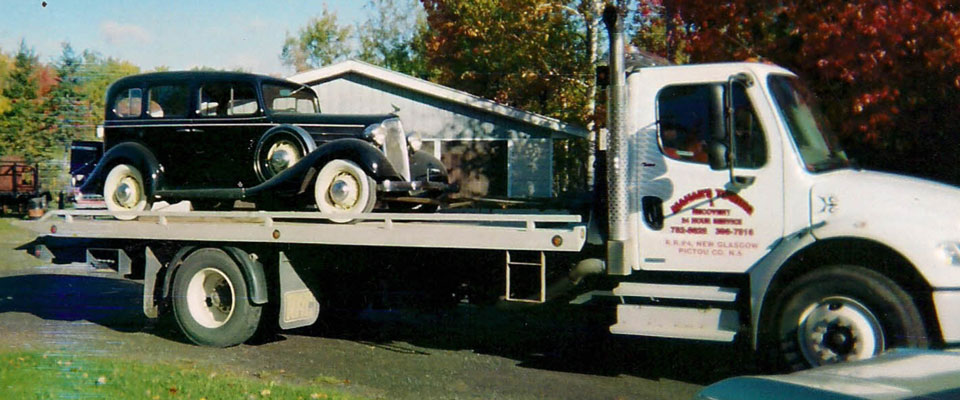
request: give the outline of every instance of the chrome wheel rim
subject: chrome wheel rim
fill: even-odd
[[[290,140],[282,139],[272,144],[266,153],[265,163],[271,174],[275,175],[290,167],[300,160],[301,156],[298,145]]]
[[[840,296],[826,298],[809,306],[800,316],[798,322],[797,339],[804,357],[810,365],[816,366],[869,358],[884,351],[884,342],[883,331],[878,319],[866,306],[851,298]]]
[[[343,210],[351,210],[356,206],[360,190],[360,183],[357,177],[347,172],[340,172],[334,179],[327,192],[327,196],[330,202],[337,208]]]
[[[232,282],[220,269],[207,267],[199,271],[192,277],[187,286],[186,297],[189,312],[195,321],[203,327],[212,329],[220,327],[227,323],[234,312],[236,296]]]
[[[127,209],[133,209],[140,201],[142,190],[137,179],[132,176],[127,175],[122,178],[114,191],[113,197],[116,203],[120,206]]]

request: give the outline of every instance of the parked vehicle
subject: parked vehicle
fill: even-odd
[[[298,210],[312,207],[340,222],[350,220],[336,215],[369,212],[379,200],[413,196],[435,200],[448,189],[446,170],[441,162],[428,153],[419,151],[422,142],[418,134],[405,132],[399,119],[392,115],[332,115],[322,113],[315,92],[306,86],[266,76],[229,72],[159,72],[121,78],[109,87],[102,131],[105,152],[79,189],[83,195],[101,195],[110,211],[146,211],[154,201],[191,200],[196,209],[229,209],[236,200],[254,201],[262,209]]]
[[[537,303],[552,300],[596,305],[616,316],[609,329],[614,334],[744,343],[771,369],[797,369],[869,358],[891,348],[960,344],[960,189],[907,177],[860,170],[850,163],[815,110],[814,102],[793,73],[777,66],[755,63],[661,66],[624,65],[622,23],[610,7],[604,17],[611,31],[609,147],[599,156],[597,200],[584,214],[569,209],[557,216],[537,211],[529,215],[480,213],[392,214],[382,213],[355,215],[361,222],[351,225],[321,224],[316,213],[131,213],[136,221],[115,221],[93,212],[52,212],[39,224],[38,252],[55,258],[81,247],[93,260],[112,259],[121,275],[144,277],[144,313],[153,318],[168,304],[188,337],[200,344],[226,346],[244,342],[254,333],[266,304],[278,306],[282,329],[311,324],[317,319],[320,299],[334,296],[324,288],[345,285],[344,271],[354,271],[353,280],[375,282],[374,273],[386,270],[400,277],[423,261],[410,261],[411,249],[433,263],[432,274],[415,280],[441,288],[442,275],[505,268],[486,281],[473,279],[472,285],[504,284],[503,299]],[[703,141],[703,145],[668,151],[681,132]]]
[[[809,370],[782,375],[764,376],[745,376],[726,379],[705,388],[696,396],[696,400],[746,400],[785,399],[799,400],[908,399],[946,400],[960,398],[960,352],[907,349],[895,349],[875,358],[838,365],[825,366]]]
[[[0,160],[0,207],[2,212],[12,211],[22,213],[26,211],[27,206],[31,203],[30,211],[38,210],[37,205],[45,204],[49,197],[49,192],[42,189],[38,173],[38,165],[26,163],[20,160],[6,158],[8,159]]]

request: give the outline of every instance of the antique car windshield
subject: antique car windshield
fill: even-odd
[[[286,85],[274,83],[263,83],[262,88],[265,105],[272,112],[288,113],[311,114],[319,113],[319,103],[315,93],[306,86],[294,85]]]
[[[838,144],[836,137],[829,129],[820,111],[815,97],[801,84],[797,78],[783,75],[770,75],[768,81],[772,95],[778,110],[800,154],[806,169],[812,172],[819,172],[848,167],[850,162],[844,152]]]

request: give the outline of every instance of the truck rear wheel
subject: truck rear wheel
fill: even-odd
[[[787,287],[773,304],[774,316],[768,320],[766,343],[769,367],[778,370],[797,370],[824,365],[869,358],[893,347],[926,347],[929,342],[921,315],[911,296],[890,279],[875,271],[855,265],[837,265],[821,268],[802,276]]]
[[[176,272],[173,285],[173,310],[174,316],[181,330],[188,339],[196,344],[217,347],[227,347],[242,343],[252,337],[258,327],[262,311],[262,306],[253,304],[248,297],[247,285],[239,268],[229,255],[219,249],[208,248],[198,250],[188,256]]]

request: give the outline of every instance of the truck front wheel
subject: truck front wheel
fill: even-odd
[[[926,347],[929,342],[921,315],[911,296],[890,279],[875,271],[863,267],[850,265],[836,265],[821,268],[802,276],[787,287],[773,304],[774,316],[768,320],[766,343],[769,367],[778,370],[797,370],[824,365],[869,358],[893,347]]]
[[[218,347],[226,347],[240,344],[252,337],[258,327],[263,307],[253,304],[248,298],[247,286],[239,267],[226,253],[219,249],[208,248],[198,250],[187,257],[176,272],[173,287],[173,311],[175,319],[185,336],[195,344]]]

